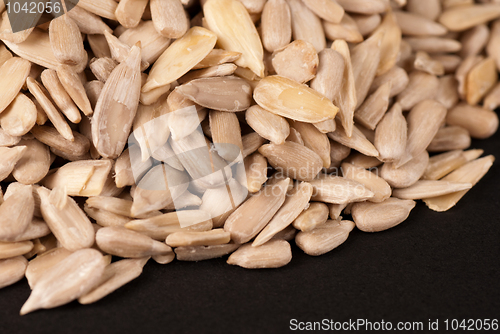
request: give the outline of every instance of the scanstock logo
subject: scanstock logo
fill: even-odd
[[[225,217],[247,198],[248,192],[246,172],[242,152],[238,145],[227,143],[211,143],[205,136],[200,121],[206,114],[206,110],[198,111],[193,105],[164,114],[140,125],[135,126],[128,140],[130,163],[136,186],[134,190],[134,203],[141,203],[138,214],[164,209],[175,210],[181,227],[188,227],[211,219],[216,220]],[[152,115],[159,111],[155,110]]]
[[[3,0],[5,3],[6,10],[12,31],[14,33],[35,27],[48,22],[64,14],[72,9],[78,4],[79,0]],[[5,16],[1,18],[5,20]]]

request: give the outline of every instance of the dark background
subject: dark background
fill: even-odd
[[[158,265],[152,260],[146,265],[142,276],[95,304],[82,306],[76,302],[51,310],[42,310],[22,317],[17,314],[31,292],[25,279],[0,291],[0,333],[127,333],[131,332],[182,333],[287,333],[292,317],[301,321],[320,321],[325,318],[340,321],[363,318],[373,321],[423,321],[426,327],[429,319],[440,319],[440,332],[444,332],[444,319],[500,319],[499,265],[500,261],[500,203],[499,196],[500,164],[497,160],[486,176],[450,211],[442,213],[432,212],[421,201],[411,213],[407,221],[388,231],[370,234],[355,229],[344,244],[327,254],[319,257],[308,257],[292,243],[293,258],[290,264],[280,269],[250,270],[227,265],[224,258],[196,263],[176,261],[167,265]],[[471,148],[483,148],[486,154],[494,154],[500,159],[500,132],[488,140],[472,142]]]

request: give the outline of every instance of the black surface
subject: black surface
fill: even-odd
[[[128,333],[132,332],[179,333],[280,333],[288,331],[291,318],[301,321],[320,321],[325,318],[340,321],[363,318],[373,321],[423,321],[427,327],[428,319],[441,319],[439,332],[443,332],[444,319],[469,319],[500,318],[499,260],[500,256],[500,202],[498,194],[500,170],[498,159],[486,176],[450,211],[443,213],[432,212],[421,203],[412,211],[408,220],[396,227],[384,232],[369,234],[354,230],[346,242],[328,254],[318,257],[309,257],[293,244],[293,261],[286,267],[270,270],[247,270],[225,264],[225,258],[196,263],[176,262],[163,266],[150,261],[139,278],[93,305],[81,306],[75,302],[56,309],[38,311],[20,318],[18,312],[30,293],[26,279],[0,291],[0,333]],[[473,141],[471,148],[484,148],[485,154],[493,154],[500,158],[500,132],[486,141]]]

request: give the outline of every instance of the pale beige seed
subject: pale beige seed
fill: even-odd
[[[25,257],[21,256],[17,256],[9,259],[0,260],[0,289],[13,284],[22,279],[24,276],[28,262]]]
[[[352,136],[348,137],[344,130],[340,125],[337,119],[337,127],[335,131],[336,132],[328,133],[328,137],[333,140],[345,146],[349,147],[358,151],[368,156],[378,157],[379,153],[375,147],[357,127],[353,126]]]
[[[305,0],[304,2],[308,8],[321,18],[327,21],[334,23],[339,23],[344,15],[344,9],[334,0],[322,0],[318,1],[310,0]]]
[[[292,31],[294,40],[301,40],[306,41],[312,44],[318,53],[326,47],[326,39],[321,20],[318,16],[305,5],[303,1],[297,0],[287,0],[291,12],[292,20]]]
[[[455,125],[466,129],[472,138],[483,139],[490,137],[497,131],[499,122],[497,114],[493,111],[476,106],[471,106],[464,103],[460,103],[449,111],[446,117],[446,123],[449,125]]]
[[[497,68],[498,69],[500,70],[500,20],[495,20],[491,27],[491,29],[490,38],[486,46],[486,52],[489,57],[493,57],[495,60]]]
[[[199,208],[199,207],[202,203],[202,202],[201,198],[194,194],[188,191],[186,191],[181,195],[173,202],[165,207],[164,210],[178,210],[183,209],[188,207],[192,207],[194,209]]]
[[[415,58],[414,64],[414,68],[421,71],[426,72],[430,74],[439,76],[445,73],[444,67],[442,63],[436,60],[433,60],[426,52],[422,51],[418,51]]]
[[[393,163],[385,163],[380,170],[380,176],[388,182],[392,187],[397,188],[405,188],[410,186],[419,180],[424,173],[428,164],[429,158],[427,151],[424,151],[399,168],[395,168]]]
[[[388,108],[391,90],[391,81],[389,81],[384,84],[380,86],[377,90],[368,97],[365,101],[356,111],[354,115],[355,120],[367,128],[374,130],[377,125],[384,116]]]
[[[189,19],[185,12],[181,2],[178,0],[151,0],[150,4],[152,20],[157,31],[162,35],[168,38],[180,38],[186,33],[189,28]]]
[[[196,79],[178,87],[178,91],[196,103],[207,108],[224,111],[229,111],[233,112],[246,110],[251,104],[252,87],[244,80],[235,76],[229,76],[227,77],[216,77]]]
[[[141,46],[141,56],[143,63],[153,64],[167,48],[170,44],[171,40],[163,36],[156,31],[154,24],[150,19],[146,21],[141,21],[137,27],[125,30],[119,37],[119,40],[130,46],[136,45],[140,40]]]
[[[500,4],[476,4],[478,5],[464,6],[456,6],[448,8],[443,12],[439,18],[439,22],[452,31],[462,31],[480,24],[482,24],[497,18],[500,17]]]
[[[190,135],[178,141],[170,141],[172,148],[189,175],[196,181],[201,183],[204,187],[209,188],[217,187],[226,183],[226,181],[232,177],[232,172],[226,161],[219,156],[215,150],[211,149],[211,143],[207,141],[200,131],[195,131]]]
[[[334,120],[332,119],[330,119],[325,121],[314,123],[313,124],[320,132],[325,134],[336,130],[336,124]]]
[[[368,15],[372,14],[381,13],[387,11],[389,5],[387,1],[381,0],[336,0],[346,11],[351,12],[362,14],[368,14]]]
[[[193,69],[201,69],[210,67],[226,63],[234,62],[240,58],[241,54],[240,52],[228,51],[221,49],[213,49],[208,53],[206,57],[202,59],[199,63],[194,66]]]
[[[420,15],[407,12],[399,11],[395,11],[394,14],[399,24],[404,35],[415,36],[439,36],[443,35],[447,33],[447,29],[442,25],[438,23],[431,19],[429,19]]]
[[[239,0],[245,7],[250,14],[258,14],[262,12],[263,10],[263,8],[267,0]]]
[[[382,19],[380,15],[378,14],[374,14],[370,15],[351,15],[351,18],[355,21],[359,31],[363,37],[364,37],[372,33],[381,23]]]
[[[264,183],[267,181],[267,175],[268,167],[266,158],[257,152],[245,158],[244,162],[245,166],[245,173],[246,179],[240,184],[246,184],[247,188],[250,193],[254,193],[259,191]]]
[[[454,73],[457,68],[462,60],[462,58],[456,55],[448,54],[435,54],[437,55],[433,55],[432,59],[433,59],[440,62],[443,66],[445,71],[445,73]]]
[[[167,236],[175,232],[179,232],[183,231],[190,232],[198,232],[211,230],[213,225],[209,213],[202,210],[181,210],[176,212],[172,212],[164,214],[143,219],[129,221],[125,226],[128,229],[145,235],[153,239],[164,241]]]
[[[131,208],[134,202],[129,200],[124,199],[105,196],[95,196],[93,197],[89,197],[86,201],[87,207],[108,211],[115,214],[128,217],[133,217],[131,212]]]
[[[398,60],[399,51],[402,44],[402,33],[393,11],[389,11],[385,16],[380,26],[375,30],[373,34],[377,33],[379,31],[383,33],[383,38],[381,43],[380,60],[376,74],[379,76],[391,70]]]
[[[36,125],[31,129],[31,133],[35,136],[35,138],[46,145],[71,155],[78,156],[84,155],[89,149],[90,144],[88,139],[84,136],[77,132],[72,132],[74,139],[73,141],[68,140],[63,137],[55,128],[47,126],[40,126]]]
[[[490,34],[489,28],[484,24],[475,26],[467,31],[461,36],[460,41],[462,44],[462,49],[459,55],[463,58],[466,58],[467,56],[480,54],[484,48],[489,40]]]
[[[451,53],[459,51],[461,48],[461,43],[454,39],[434,37],[416,37],[412,38],[405,38],[405,40],[411,47],[415,51],[424,51],[431,54],[440,53]]]
[[[290,43],[292,35],[291,16],[290,8],[285,0],[270,0],[265,3],[262,13],[261,20],[261,29],[262,43],[266,50],[270,52],[280,49]]]
[[[466,100],[467,90],[467,80],[468,74],[472,68],[484,60],[483,56],[477,55],[479,56],[470,56],[464,59],[460,64],[456,71],[455,76],[458,82],[458,92],[461,99]]]
[[[306,232],[310,231],[323,224],[327,221],[329,213],[329,209],[327,205],[323,203],[317,202],[312,202],[293,222],[293,227],[301,231]]]
[[[72,18],[76,23],[82,33],[86,34],[103,34],[104,31],[112,32],[111,28],[104,23],[100,17],[84,9],[79,6],[75,6],[68,12],[68,16]],[[92,35],[97,36],[99,35]]]
[[[313,188],[308,182],[303,182],[296,186],[288,193],[284,203],[265,227],[257,236],[252,244],[253,247],[261,246],[267,242],[280,232],[290,225],[309,204],[309,201],[313,192]]]
[[[292,225],[289,225],[289,226],[276,234],[272,239],[276,239],[288,241],[294,240],[295,236],[298,232]]]
[[[49,175],[41,181],[42,185],[48,188],[53,189],[57,187],[65,187],[65,188],[69,196],[96,196],[101,194],[112,166],[112,162],[109,160],[102,159],[104,160],[84,160],[67,163],[53,173],[49,173]]]
[[[31,290],[44,274],[49,273],[51,269],[70,255],[73,253],[62,247],[58,247],[50,250],[38,256],[34,259],[30,261],[26,269],[26,273],[25,274],[29,285]]]
[[[343,40],[335,40],[333,43],[331,48],[341,54],[344,60],[344,69],[341,88],[337,94],[337,97],[333,100],[339,108],[339,113],[342,125],[348,137],[351,137],[353,132],[353,122],[354,112],[358,102],[357,98],[356,85],[350,53],[347,43]]]
[[[12,102],[0,115],[0,125],[5,132],[10,136],[19,137],[24,135],[29,132],[36,122],[37,116],[37,110],[35,105],[30,98],[22,93],[19,93]]]
[[[239,248],[235,252],[231,254],[227,261],[228,264],[241,266],[248,269],[271,268],[276,268],[281,267],[287,264],[291,261],[292,255],[290,244],[284,240],[274,239],[261,246],[253,247],[249,244],[245,244]]]
[[[104,227],[117,226],[123,226],[131,221],[130,217],[121,216],[106,210],[91,208],[85,203],[84,208],[85,213],[91,218],[100,226]]]
[[[497,84],[484,99],[483,104],[483,108],[491,110],[494,110],[500,106],[500,84]]]
[[[466,182],[475,185],[487,172],[492,165],[495,159],[492,155],[491,155],[472,161],[462,166],[446,176],[441,180],[452,182]],[[468,190],[463,190],[459,192],[423,200],[430,209],[440,212],[449,210],[452,207],[466,194]]]
[[[410,110],[421,101],[434,98],[437,90],[439,86],[439,81],[437,77],[433,75],[420,71],[412,71],[409,76],[409,82],[406,88],[398,95],[397,100],[400,104],[403,110]]]
[[[0,114],[11,104],[11,102],[15,99],[28,76],[31,68],[31,63],[23,58],[13,57],[5,62],[0,68],[0,91],[2,91],[2,96],[0,99]]]
[[[231,234],[231,238],[234,242],[239,244],[247,242],[257,235],[268,223],[284,202],[290,179],[287,178],[278,182],[274,185],[268,185],[255,195],[251,197],[233,212],[227,219],[223,229]]]
[[[146,83],[142,88],[142,92],[145,93],[153,89],[164,86],[173,82],[181,77],[207,56],[210,51],[214,47],[216,39],[215,34],[201,27],[193,27],[181,38],[172,43],[158,59],[154,64],[151,70]]]
[[[232,243],[220,245],[202,246],[198,246],[178,247],[174,250],[176,254],[177,260],[184,261],[198,261],[211,259],[218,258],[231,253],[237,249],[240,245]]]
[[[123,42],[116,37],[111,32],[105,31],[104,34],[106,40],[110,51],[111,56],[116,62],[121,63],[125,61],[130,53],[131,47],[127,43]],[[146,70],[150,64],[146,62],[141,60],[140,67],[141,71]],[[136,43],[135,46],[140,47],[141,43]]]
[[[403,91],[409,83],[409,79],[408,75],[405,70],[397,66],[393,66],[390,70],[378,76],[374,79],[369,91],[370,94],[374,92],[383,85],[390,82],[391,88],[389,96],[393,97],[397,95]]]
[[[393,196],[397,198],[404,199],[414,199],[412,200],[427,198],[442,196],[464,190],[468,190],[472,187],[472,183],[467,183],[451,182],[439,180],[420,180],[408,188],[396,189],[393,192]]]
[[[229,162],[236,161],[243,150],[243,146],[241,136],[241,132],[239,123],[236,114],[212,110],[209,114],[210,125],[213,143],[215,149],[222,158]]]
[[[33,242],[29,241],[15,242],[1,242],[0,240],[0,260],[11,258],[18,256],[23,255],[29,252],[33,249]]]
[[[287,136],[287,141],[296,143],[302,145],[304,145],[304,142],[299,132],[294,128],[290,128],[290,133],[288,137]],[[317,124],[316,122],[315,124]]]
[[[253,97],[260,106],[265,109],[281,116],[300,121],[314,123],[334,118],[338,109],[333,103],[321,94],[306,86],[289,79],[279,76],[268,76],[260,81],[254,91]]]
[[[310,182],[314,189],[312,200],[336,204],[342,204],[360,201],[364,201],[368,199],[373,198],[374,194],[361,183],[338,176],[322,174],[320,177]]]
[[[428,152],[438,152],[449,151],[454,150],[465,149],[469,147],[471,143],[471,138],[467,130],[459,126],[448,126],[446,127],[441,127],[438,131],[433,139],[427,148]]]
[[[84,114],[88,116],[92,115],[93,111],[86,93],[85,89],[81,80],[77,72],[70,67],[66,65],[61,65],[56,70],[58,78],[68,94]]]
[[[131,51],[128,58],[114,69],[104,86],[96,105],[92,123],[92,134],[94,146],[101,155],[106,158],[115,158],[120,155],[127,141],[129,132],[139,103],[140,89],[140,49],[134,45]],[[107,125],[112,123],[112,127]]]
[[[375,76],[380,60],[381,50],[381,46],[384,35],[384,31],[376,31],[371,37],[355,46],[352,50],[351,55],[351,60],[356,90],[357,102],[356,107],[359,107],[365,99]]]
[[[302,181],[310,181],[316,177],[323,165],[323,160],[316,152],[302,145],[292,142],[285,142],[283,145],[269,144],[264,145],[259,148],[259,153],[266,157],[270,165],[288,177]]]
[[[428,165],[422,179],[431,180],[436,180],[440,179],[459,167],[463,165],[469,161],[463,151],[459,150],[455,150],[453,151],[447,152],[431,157],[429,161]],[[473,157],[474,159],[480,156],[483,152],[478,152],[479,154]]]
[[[300,83],[304,83],[309,81],[315,77],[319,61],[318,55],[313,45],[305,41],[300,40],[296,40],[281,49],[276,50],[273,55],[272,62],[273,67],[278,75],[294,80]]]
[[[378,175],[378,171],[376,173],[354,165],[349,163],[343,163],[341,165],[343,177],[360,183],[363,185],[369,190],[373,192],[373,197],[367,200],[373,202],[381,202],[385,200],[391,196],[391,188],[387,182]]]
[[[4,11],[2,15],[0,22],[0,39],[2,39],[14,43],[19,44],[25,41],[30,35],[34,28],[32,27],[28,29],[14,33],[12,31],[9,18],[8,11]],[[33,20],[31,24],[37,21],[41,14],[37,13],[31,17],[25,19],[27,20]]]
[[[166,114],[162,117],[167,126],[164,127],[160,125],[157,129],[163,131],[163,128],[167,128],[167,132],[171,133],[172,140],[176,141],[185,138],[194,132],[199,126],[208,113],[206,109],[202,109],[198,108],[198,112],[195,104],[191,101],[185,98],[186,107],[171,111],[170,113]],[[146,133],[156,136],[155,131],[153,133],[149,128]],[[176,89],[170,96],[180,94]],[[149,146],[151,147],[151,142],[153,142],[153,138],[148,138]],[[165,136],[162,141],[169,138]],[[152,151],[154,151],[155,147],[152,147]]]
[[[36,183],[43,179],[48,173],[50,166],[50,152],[47,146],[46,146],[35,139],[27,140],[29,139],[22,139],[18,144],[25,146],[26,149],[23,155],[19,160],[12,171],[12,174],[17,181],[27,185]]]
[[[4,181],[3,180],[8,177],[15,167],[16,163],[22,158],[26,150],[26,146],[19,146],[11,148],[5,147],[0,147],[0,155],[2,158],[0,161],[0,180]]]
[[[137,26],[140,22],[145,9],[148,4],[147,0],[125,0],[119,2],[117,7],[115,11],[115,15],[119,23],[126,28],[133,28]]]
[[[390,198],[381,203],[373,203],[367,202],[359,203],[355,203],[352,208],[352,216],[357,228],[365,232],[377,232],[386,230],[395,226],[406,220],[410,212],[415,207],[416,202],[412,200],[403,200],[395,198]]]
[[[110,254],[122,257],[133,258],[138,258],[155,255],[164,255],[169,254],[173,251],[170,247],[163,243],[156,241],[149,237],[122,227],[105,227],[96,232],[96,242],[100,249]]]
[[[240,52],[242,56],[234,62],[239,66],[249,68],[260,77],[264,77],[263,50],[261,40],[248,12],[241,2],[236,0],[208,0],[203,7],[207,27],[217,35],[217,41],[220,46],[227,51]]]
[[[82,249],[70,255],[54,267],[36,283],[30,296],[22,308],[20,314],[23,315],[42,308],[53,308],[67,303],[85,294],[93,288],[98,283],[106,265],[106,260],[101,253],[93,249]]]
[[[60,109],[65,116],[73,123],[79,123],[81,120],[81,116],[80,111],[75,104],[62,85],[55,70],[47,69],[42,72],[41,76],[42,82],[44,86],[50,94],[52,99]]]
[[[85,85],[85,89],[90,102],[93,109],[95,109],[98,100],[104,86],[104,85],[105,84],[98,80],[92,80],[94,81],[87,82]]]
[[[323,27],[325,34],[328,39],[333,40],[341,39],[347,42],[352,43],[358,43],[363,41],[363,37],[360,32],[355,20],[345,12],[340,22],[336,23],[325,21],[323,21]]]
[[[43,217],[49,227],[63,247],[71,251],[73,251],[84,248],[91,247],[94,242],[94,231],[90,222],[84,212],[73,199],[67,196],[64,188],[56,188],[51,191],[43,187],[39,187],[37,191],[41,199],[41,209]]]
[[[420,15],[432,20],[436,20],[439,16],[441,14],[442,8],[441,0],[407,0],[406,10],[412,13]]]
[[[102,17],[112,20],[116,20],[115,11],[116,13],[117,4],[114,0],[104,0],[100,1],[96,0],[80,0],[78,6],[90,12]]]
[[[448,109],[449,109],[456,105],[459,99],[458,91],[458,83],[456,79],[451,75],[447,75],[440,78],[439,81],[440,81],[437,93],[436,94],[435,99]]]
[[[302,249],[307,254],[313,256],[318,256],[328,252],[339,246],[347,240],[350,232],[356,226],[352,221],[344,220],[330,220],[325,223],[310,231],[298,233],[295,240],[298,247]]]
[[[296,129],[299,133],[304,143],[304,146],[310,149],[316,153],[320,156],[323,162],[323,167],[326,168],[330,167],[331,162],[330,153],[330,143],[327,135],[319,131],[313,124],[296,121],[290,121],[291,126]]]
[[[17,144],[18,144],[21,139],[21,137],[17,137],[11,136],[4,131],[4,130],[0,128],[0,147],[4,147],[13,146]]]
[[[223,64],[210,67],[203,69],[192,71],[189,72],[178,80],[179,84],[183,84],[192,80],[196,79],[214,77],[220,77],[229,76],[233,74],[237,71],[238,67],[234,64],[226,63],[228,64]]]
[[[329,212],[330,219],[335,220],[342,219],[341,215],[343,210],[346,214],[350,214],[350,208],[352,207],[353,203],[348,203],[350,204],[328,204]]]
[[[115,163],[114,168],[115,180],[117,187],[121,188],[125,186],[134,185],[136,179],[138,180],[152,167],[152,163],[151,159],[147,159],[146,161],[142,161],[141,156],[140,150],[134,149],[131,152],[128,147],[118,158]]]
[[[230,179],[226,185],[215,188],[206,189],[203,194],[202,199],[202,204],[200,205],[200,209],[208,213],[212,218],[214,227],[222,227],[226,220],[243,201],[247,198],[248,192],[247,187],[243,186],[237,181],[234,179]]]
[[[94,58],[89,62],[89,66],[92,72],[96,77],[96,78],[104,83],[106,82],[114,68],[117,66],[117,63],[112,59],[108,57],[104,57],[100,58]]]
[[[60,63],[68,65],[77,65],[83,62],[86,62],[88,57],[84,48],[82,36],[79,27],[73,19],[67,15],[62,16],[50,21],[49,34],[51,47],[55,57]]]
[[[379,153],[379,157],[381,160],[386,162],[397,161],[402,158],[405,153],[407,141],[407,123],[405,117],[403,116],[401,107],[399,103],[395,103],[389,112],[382,118],[375,131],[375,140],[374,144]]]
[[[7,242],[14,241],[18,235],[22,234],[28,227],[33,218],[34,206],[34,199],[32,194],[33,190],[31,185],[21,185],[11,194],[6,193],[5,200],[0,206],[0,241]]]
[[[290,133],[290,128],[288,122],[282,117],[266,110],[257,105],[254,105],[247,109],[245,116],[246,121],[250,127],[263,137],[278,145],[283,144]]]
[[[342,86],[342,82],[344,75],[345,62],[343,56],[336,51],[328,48],[323,50],[318,54],[319,60],[316,76],[310,81],[310,87],[326,97],[330,100],[335,100]]]
[[[408,124],[406,153],[395,163],[396,168],[398,168],[424,151],[433,139],[446,118],[447,111],[445,107],[435,100],[423,100],[413,107],[406,119]]]
[[[137,183],[137,187],[133,195],[134,199],[134,203],[131,209],[131,215],[138,216],[153,211],[162,209],[180,196],[187,188],[189,184],[189,179],[187,173],[179,171],[164,164],[160,164],[149,170],[143,178]]]
[[[494,86],[498,81],[498,75],[496,69],[495,60],[492,58],[487,58],[475,65],[469,72],[467,76],[466,85],[466,99],[468,104],[474,105],[478,103]]]
[[[140,96],[140,100],[141,104],[148,106],[156,103],[157,102],[161,101],[165,98],[166,94],[170,92],[170,84],[165,86],[154,89],[146,93],[141,92]]]
[[[13,241],[18,242],[22,241],[26,241],[35,239],[42,238],[50,234],[51,232],[47,224],[42,220],[37,218],[33,218],[33,219],[28,225],[28,226],[24,232],[16,237]]]
[[[207,246],[214,245],[225,244],[229,243],[230,239],[230,233],[225,231],[222,229],[215,229],[210,231],[200,232],[175,232],[167,236],[166,240],[166,244],[172,247],[201,246]]]
[[[143,267],[149,259],[149,257],[143,257],[145,258],[133,259],[126,259],[118,261],[108,265],[105,269],[98,284],[94,289],[78,298],[79,304],[89,304],[99,300],[106,296],[127,283],[138,277],[142,272]]]

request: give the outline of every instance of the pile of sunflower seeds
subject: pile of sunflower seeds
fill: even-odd
[[[198,261],[230,255],[226,263],[247,268],[277,268],[292,261],[291,240],[307,254],[315,256],[327,253],[346,241],[354,228],[367,232],[383,231],[404,222],[419,199],[434,211],[448,211],[487,173],[495,158],[470,147],[471,138],[485,139],[493,135],[499,126],[495,110],[500,104],[500,0],[243,0],[80,0],[75,8],[43,25],[13,33],[4,3],[0,2],[0,289],[26,277],[33,292],[21,310],[21,315],[43,308],[52,308],[77,300],[83,304],[93,303],[139,276],[146,262]],[[353,221],[342,219],[349,214]]]

